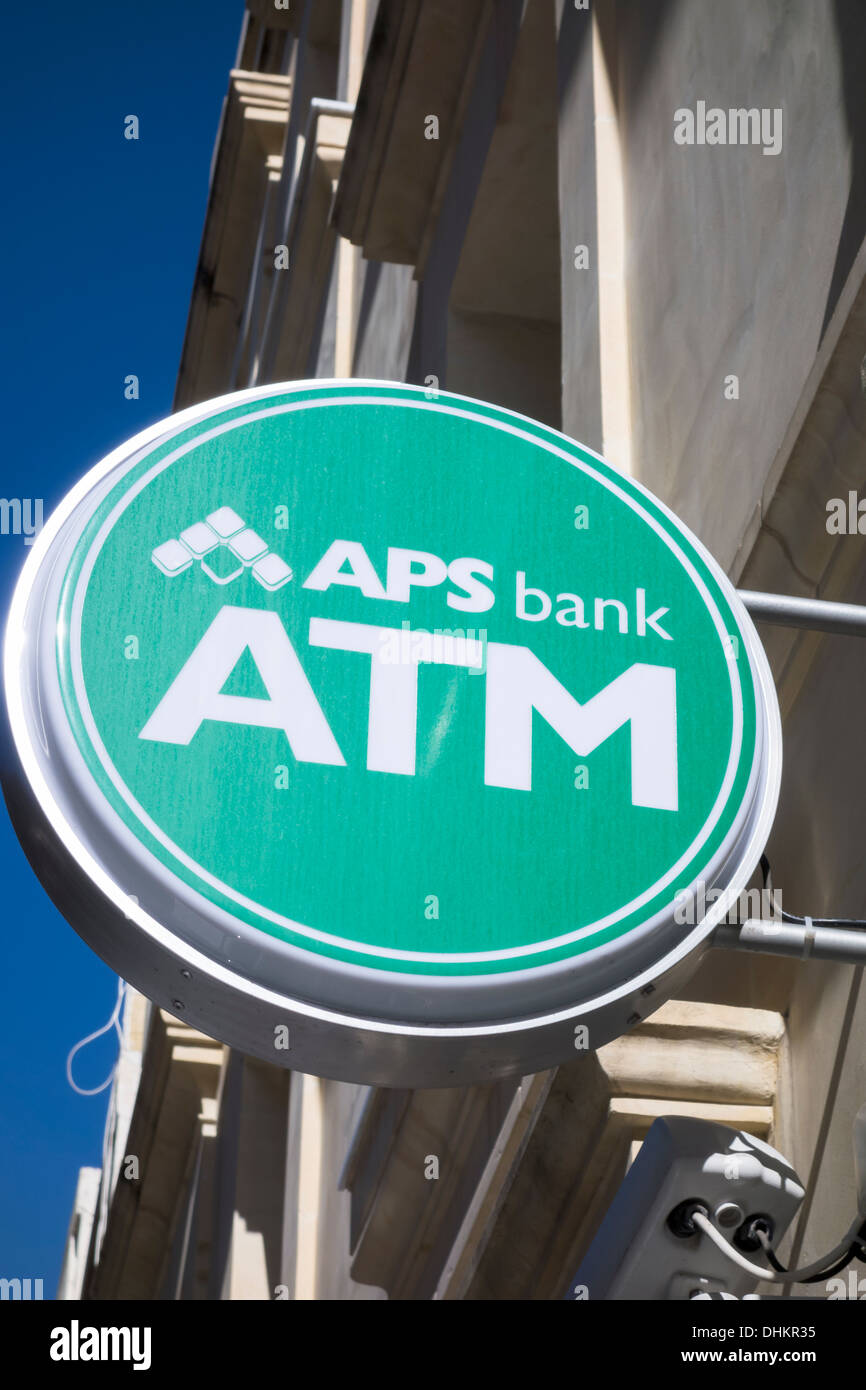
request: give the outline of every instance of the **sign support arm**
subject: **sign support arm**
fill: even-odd
[[[804,959],[817,959],[862,966],[866,963],[866,930],[855,928],[841,928],[818,925],[807,918],[803,925],[769,920],[750,919],[743,923],[723,923],[716,930],[711,940],[714,947]]]
[[[739,596],[752,618],[771,624],[845,635],[866,637],[866,606],[786,595],[740,590]]]

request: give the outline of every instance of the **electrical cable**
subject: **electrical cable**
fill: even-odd
[[[766,1232],[762,1231],[756,1231],[756,1237],[760,1242],[765,1255],[773,1269],[780,1273],[784,1273],[788,1272],[786,1267],[778,1260],[772,1248]]]
[[[127,984],[119,977],[117,999],[111,1016],[106,1024],[83,1039],[72,1048],[66,1060],[66,1074],[69,1085],[77,1094],[89,1097],[99,1094],[110,1085],[114,1077],[117,1063],[112,1066],[110,1074],[100,1086],[90,1089],[81,1088],[73,1079],[71,1067],[73,1058],[79,1050],[114,1027],[122,1048],[123,1036],[119,1020],[120,1013]]]
[[[771,1282],[784,1283],[816,1283],[836,1275],[856,1258],[866,1264],[866,1222],[858,1215],[844,1240],[821,1260],[800,1270],[790,1271],[783,1266],[772,1249],[768,1232],[758,1229],[755,1233],[764,1253],[772,1268],[766,1271],[746,1260],[724,1239],[701,1213],[694,1213],[692,1220],[735,1263],[756,1276]],[[771,867],[767,855],[763,853],[760,860],[764,890],[769,890],[773,906],[773,916],[784,923],[805,927],[810,931],[814,927],[849,930],[853,932],[866,930],[866,920],[847,918],[820,918],[789,913],[776,903]]]
[[[797,1282],[816,1283],[835,1275],[850,1264],[855,1258],[865,1260],[863,1240],[866,1233],[866,1221],[857,1230],[856,1239],[850,1243],[847,1253],[842,1256],[836,1264],[806,1278],[802,1278]],[[773,1269],[781,1273],[789,1273],[785,1266],[780,1263],[771,1247],[769,1237],[765,1231],[758,1229],[755,1233]]]
[[[859,1233],[862,1228],[859,1216],[852,1225],[845,1237],[838,1245],[820,1260],[799,1270],[786,1270],[768,1269],[753,1263],[744,1256],[723,1236],[703,1213],[695,1211],[691,1215],[692,1223],[707,1236],[730,1261],[757,1279],[775,1283],[793,1283],[816,1282],[823,1278],[830,1277],[831,1271],[828,1267],[844,1256],[843,1267],[862,1249]]]

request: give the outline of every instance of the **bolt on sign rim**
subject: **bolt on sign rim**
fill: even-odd
[[[660,501],[584,446],[526,416],[446,392],[357,379],[297,382],[252,389],[195,406],[142,432],[90,471],[62,502],[37,538],[13,597],[3,655],[8,729],[2,776],[11,818],[38,875],[79,934],[121,975],[163,1007],[241,1050],[302,1071],[375,1084],[446,1085],[537,1071],[617,1036],[656,1008],[693,972],[713,928],[748,882],[773,824],[781,773],[781,729],[774,686],[759,638],[731,583],[702,545]],[[696,922],[678,910],[698,894],[711,909]]]

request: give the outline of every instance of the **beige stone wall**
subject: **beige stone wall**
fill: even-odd
[[[695,3],[619,6],[617,73],[622,95],[620,122],[624,147],[628,236],[629,326],[637,475],[695,529],[724,567],[730,567],[755,512],[816,354],[827,316],[851,180],[851,154],[837,7],[811,0],[730,0],[723,6],[699,0]],[[782,152],[766,157],[759,146],[681,146],[673,143],[674,111],[703,101],[709,106],[782,109]],[[730,373],[739,377],[739,400],[725,400],[723,383]]]
[[[733,577],[749,587],[866,602],[864,538],[827,536],[825,501],[864,485],[866,314],[866,94],[854,57],[866,39],[864,14],[842,0],[596,0],[586,12],[563,0],[348,0],[345,5],[298,5],[269,40],[267,5],[251,5],[228,95],[178,386],[178,405],[245,384],[328,371],[425,382],[486,397],[553,422],[635,474],[691,525]],[[133,1044],[116,1105],[149,1167],[139,1190],[116,1182],[118,1153],[106,1154],[86,1291],[191,1298],[558,1298],[654,1116],[700,1114],[769,1138],[794,1162],[807,1186],[807,1203],[784,1249],[803,1262],[836,1243],[852,1216],[851,1118],[866,1097],[866,1001],[853,968],[711,952],[680,999],[601,1052],[536,1078],[454,1092],[379,1092],[287,1073],[229,1055],[163,1014],[152,1019],[138,1078]],[[785,768],[781,809],[769,846],[776,882],[790,911],[866,916],[866,863],[862,854],[864,726],[860,708],[866,649],[859,641],[763,629],[785,717]],[[783,109],[782,152],[766,157],[758,146],[680,147],[673,139],[675,111],[697,104]],[[264,251],[289,235],[295,278],[274,279]],[[418,153],[420,101],[440,116],[442,141]],[[310,120],[314,97],[358,105]],[[738,377],[738,398],[724,398],[728,376]]]

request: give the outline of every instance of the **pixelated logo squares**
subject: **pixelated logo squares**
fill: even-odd
[[[292,579],[293,572],[283,559],[270,551],[268,545],[231,507],[222,506],[201,521],[196,521],[180,533],[179,538],[167,540],[152,551],[151,558],[155,566],[168,578],[175,578],[198,560],[202,571],[213,583],[223,586],[233,582],[249,569],[257,582],[270,593],[280,589]]]

